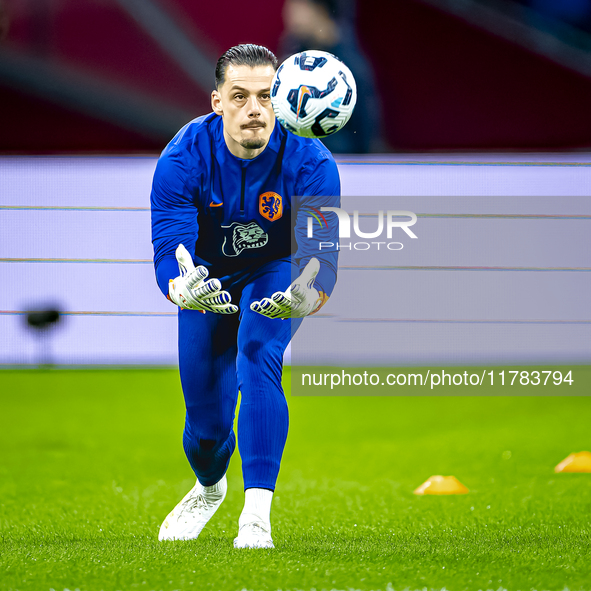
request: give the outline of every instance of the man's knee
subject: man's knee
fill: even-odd
[[[284,350],[276,344],[254,339],[250,339],[242,343],[237,356],[237,371],[239,384],[244,384],[244,381],[255,377],[259,379],[267,377],[274,379],[281,375]]]

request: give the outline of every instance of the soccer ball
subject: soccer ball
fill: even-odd
[[[347,123],[354,109],[357,97],[356,83],[351,72],[343,62],[330,53],[314,50],[310,50],[293,55],[285,60],[276,72],[271,85],[271,102],[277,120],[288,130],[299,136],[311,138],[321,138],[337,132]]]

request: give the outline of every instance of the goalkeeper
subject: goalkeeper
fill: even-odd
[[[226,495],[226,471],[236,444],[233,423],[239,390],[242,396],[238,432],[246,499],[234,545],[238,548],[273,548],[270,521],[271,504],[288,430],[288,409],[281,384],[283,354],[302,318],[317,311],[329,297],[336,281],[337,251],[318,251],[319,241],[337,243],[337,217],[333,212],[317,214],[322,207],[340,207],[340,181],[333,157],[319,140],[296,137],[275,121],[270,99],[272,78],[277,67],[276,57],[267,49],[256,45],[237,45],[223,54],[216,65],[216,89],[212,93],[212,114],[197,118],[182,128],[164,150],[155,169],[151,198],[155,274],[161,291],[179,308],[179,368],[186,408],[183,443],[186,456],[197,477],[196,485],[162,522],[159,540],[196,538]],[[314,243],[307,238],[308,217],[314,220]],[[292,253],[292,238],[298,249]]]

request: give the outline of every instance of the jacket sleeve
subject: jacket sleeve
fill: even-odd
[[[180,275],[175,255],[175,250],[181,242],[193,255],[198,234],[196,195],[188,187],[191,172],[178,153],[165,151],[158,161],[154,176],[151,194],[151,210],[152,240],[154,251],[154,263],[157,283],[164,295],[168,294],[168,281]]]
[[[313,256],[321,262],[320,269],[315,282],[316,288],[329,296],[332,292],[337,278],[338,256],[338,218],[335,212],[321,212],[322,207],[340,207],[340,179],[336,163],[329,152],[322,152],[317,159],[310,167],[301,190],[302,196],[296,200],[296,213],[295,234],[298,248],[295,257],[300,273]],[[312,238],[308,237],[309,223],[312,229]]]

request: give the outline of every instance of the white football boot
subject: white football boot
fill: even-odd
[[[239,521],[239,531],[238,535],[234,540],[234,548],[241,549],[253,549],[274,548],[273,541],[271,535],[271,525],[262,521],[253,521],[243,522],[242,515]]]
[[[170,540],[187,540],[197,538],[207,523],[211,518],[224,500],[227,490],[227,482],[225,474],[218,483],[212,486],[204,487],[198,481],[191,491],[183,498],[169,514],[161,525],[158,537],[159,541]]]

